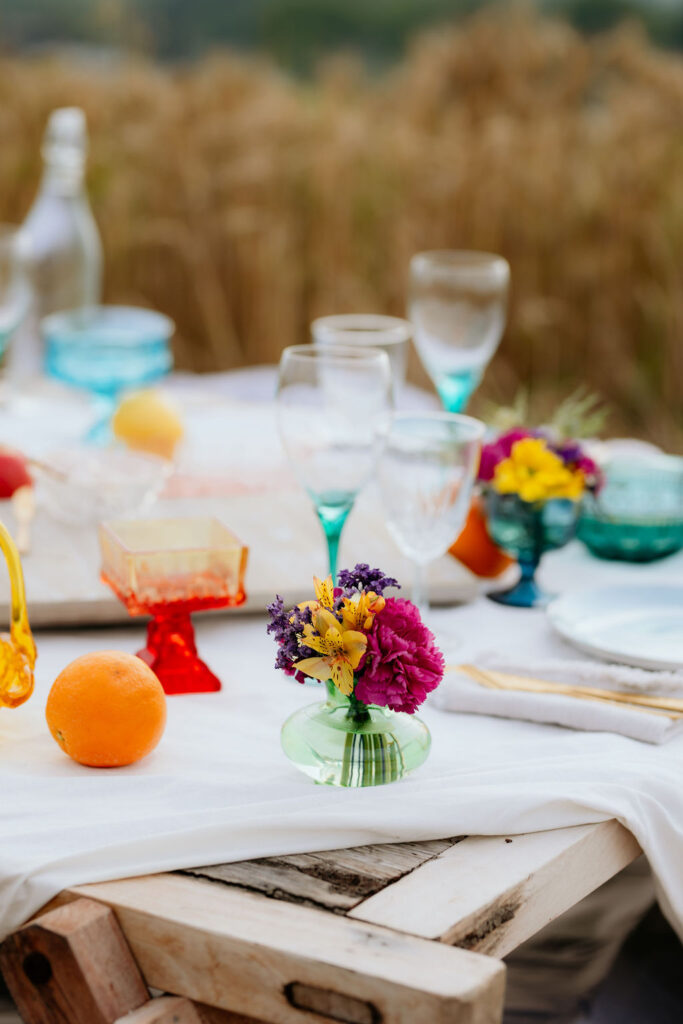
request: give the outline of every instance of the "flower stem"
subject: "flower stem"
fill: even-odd
[[[349,697],[349,705],[347,713],[347,718],[355,724],[360,725],[370,720],[370,713],[367,705],[360,701],[352,694]]]

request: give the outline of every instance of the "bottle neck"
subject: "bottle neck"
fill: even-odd
[[[76,198],[84,194],[85,161],[73,161],[52,160],[45,162],[44,170],[40,188],[42,194]]]

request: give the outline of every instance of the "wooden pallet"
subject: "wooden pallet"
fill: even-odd
[[[477,837],[369,847],[279,857],[76,887],[61,894],[46,915],[8,939],[0,952],[0,963],[26,1024],[116,1024],[127,1012],[126,1024],[315,1024],[498,1024],[502,1015],[504,980],[502,957],[632,861],[641,851],[632,836],[615,821],[517,836]],[[92,930],[93,905],[112,907],[134,958],[127,963],[128,982],[119,986],[128,996],[93,1017],[93,998],[102,1002],[102,975],[113,979],[111,925],[97,918],[102,938]],[[89,935],[81,943],[78,971],[64,968],[64,920],[51,924],[51,913],[79,915],[73,903],[83,907]],[[184,998],[145,1004],[148,992],[130,979],[139,968],[146,985]],[[37,950],[50,960],[50,972],[32,970],[29,955]],[[65,926],[78,935],[74,917]],[[90,982],[73,985],[86,974]]]

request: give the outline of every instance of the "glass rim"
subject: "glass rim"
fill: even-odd
[[[283,349],[280,358],[280,367],[282,367],[286,357],[312,362],[324,359],[329,362],[333,361],[343,364],[381,362],[385,362],[390,366],[388,354],[378,347],[366,346],[346,346],[333,344],[318,346],[308,342],[308,344],[288,346]]]
[[[408,423],[412,421],[424,421],[462,427],[469,431],[469,436],[461,440],[478,440],[483,439],[486,429],[486,423],[476,418],[462,413],[451,413],[441,410],[434,410],[416,411],[402,410],[393,414],[392,421],[389,434],[396,423]]]
[[[327,335],[332,338],[344,333],[356,332],[358,338],[365,336],[376,339],[378,345],[398,344],[410,341],[413,333],[412,324],[406,319],[389,315],[370,313],[355,313],[351,314],[334,314],[315,318],[310,326],[314,341],[321,340],[320,335]],[[348,347],[355,347],[352,342]],[[328,344],[327,338],[324,344]]]
[[[40,322],[41,333],[46,337],[62,342],[81,340],[87,335],[90,343],[93,326],[98,329],[102,327],[129,332],[135,336],[128,339],[121,339],[117,342],[122,345],[135,345],[153,336],[157,336],[160,330],[170,339],[176,328],[175,322],[165,314],[149,308],[115,304],[99,304],[54,312],[42,318]],[[127,325],[108,324],[105,316],[110,313],[134,314],[138,323]]]
[[[504,276],[508,281],[510,276],[510,265],[507,259],[499,254],[486,251],[457,249],[436,249],[419,252],[411,256],[410,265],[411,273],[420,274],[428,270],[441,271],[458,271],[464,274],[473,274],[491,272]]]

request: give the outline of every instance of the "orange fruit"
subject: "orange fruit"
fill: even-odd
[[[486,516],[483,503],[480,498],[474,497],[465,525],[461,533],[449,550],[450,554],[456,558],[478,577],[493,578],[498,576],[514,563],[514,559],[511,558],[491,540],[486,525]]]
[[[80,656],[63,669],[54,682],[47,701],[46,718],[51,734],[62,749],[78,763],[95,767],[115,767],[130,764],[143,758],[156,747],[163,733],[166,721],[166,698],[160,682],[151,669],[135,655],[118,651],[106,650]]]

